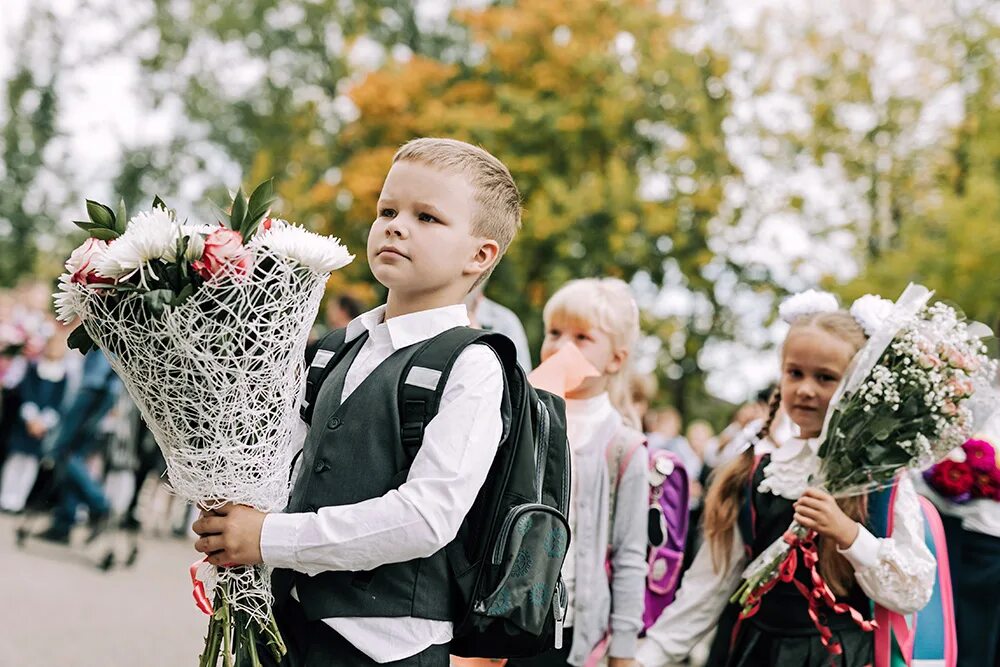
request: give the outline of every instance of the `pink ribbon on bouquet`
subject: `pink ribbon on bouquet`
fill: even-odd
[[[205,559],[194,562],[189,569],[193,587],[193,595],[196,605],[205,615],[213,615],[213,608],[211,602],[208,598],[204,584],[198,577],[198,571],[200,566],[208,561],[207,556]]]

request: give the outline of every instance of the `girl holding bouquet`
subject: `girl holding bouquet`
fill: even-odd
[[[922,518],[913,484],[905,477],[898,483],[892,538],[876,538],[867,527],[867,496],[836,499],[821,489],[809,487],[809,479],[819,471],[818,448],[827,408],[853,358],[866,342],[865,330],[851,314],[838,308],[833,295],[808,292],[786,300],[780,314],[791,326],[781,351],[781,379],[757,442],[719,472],[706,498],[705,541],[674,602],[647,633],[647,640],[636,658],[644,667],[655,667],[685,659],[693,646],[714,628],[719,627],[710,661],[713,667],[826,666],[861,667],[873,663],[872,602],[900,613],[909,613],[924,607],[932,594],[936,562],[924,543]],[[793,520],[817,534],[818,572],[836,599],[836,609],[821,605],[811,608],[808,597],[819,589],[805,557],[774,584],[753,611],[732,623],[740,608],[726,605],[747,563],[784,535]],[[800,432],[779,447],[767,436],[780,407]]]

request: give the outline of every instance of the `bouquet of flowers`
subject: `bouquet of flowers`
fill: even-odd
[[[932,489],[943,497],[957,504],[963,504],[975,499],[984,499],[1000,501],[1000,467],[994,446],[985,440],[969,439],[947,458],[924,471],[923,478]]]
[[[967,324],[952,307],[940,302],[928,306],[932,292],[921,286],[910,285],[895,304],[873,296],[862,298],[850,309],[865,329],[870,339],[854,358],[828,409],[818,452],[821,462],[818,475],[809,481],[837,497],[854,496],[890,486],[903,471],[924,469],[967,440],[993,397],[990,387],[996,376],[997,364],[988,358],[982,338],[991,332],[984,326]],[[742,604],[744,616],[754,613],[762,597],[782,576],[787,579],[796,546],[812,543],[814,536],[794,522],[783,539],[774,543],[746,568],[742,585],[731,599]],[[822,596],[833,607],[832,594]]]
[[[123,206],[117,211],[88,200],[89,221],[76,223],[92,235],[68,260],[55,297],[59,319],[69,322],[79,317],[81,324],[70,336],[70,345],[85,351],[94,345],[103,350],[148,424],[165,457],[170,486],[175,494],[210,511],[228,502],[246,504],[266,512],[281,510],[287,502],[297,399],[304,372],[304,350],[329,274],[354,259],[337,239],[316,234],[282,220],[267,218],[274,197],[268,181],[247,197],[239,190],[224,221],[214,225],[183,222],[157,197],[152,208],[127,220]],[[200,605],[212,614],[202,667],[217,665],[220,653],[228,667],[236,654],[259,666],[255,638],[264,637],[279,662],[285,650],[271,613],[270,572],[265,566],[214,568],[205,563],[201,569],[215,605]]]

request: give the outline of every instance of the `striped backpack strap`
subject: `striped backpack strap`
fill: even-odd
[[[875,604],[875,618],[878,624],[875,634],[875,667],[895,667],[901,665],[927,667],[954,667],[957,659],[957,645],[950,572],[944,531],[940,516],[928,499],[919,496],[919,504],[924,526],[924,542],[937,561],[936,583],[929,603],[916,614],[903,615]],[[898,484],[890,488],[869,494],[869,525],[877,537],[891,537],[894,520],[894,509]]]

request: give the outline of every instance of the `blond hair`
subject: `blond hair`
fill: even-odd
[[[402,161],[414,162],[466,176],[473,187],[478,208],[471,224],[473,235],[496,241],[499,247],[498,255],[492,266],[478,278],[474,286],[478,286],[487,279],[509,247],[521,225],[521,203],[519,191],[508,169],[499,159],[480,147],[454,139],[424,137],[412,140],[403,145],[393,157],[393,164]]]
[[[748,448],[745,452],[713,475],[705,503],[704,536],[709,545],[714,567],[718,572],[728,568],[737,518],[747,492],[755,458],[753,448]],[[803,315],[793,321],[788,333],[810,328],[819,329],[851,345],[855,354],[863,347],[867,340],[863,329],[848,312],[840,310]],[[825,538],[819,538],[819,570],[837,595],[846,595],[854,579],[854,568]],[[852,519],[864,523],[867,517],[867,495],[838,499],[838,505]],[[780,384],[770,398],[767,418],[758,436],[762,438],[768,436],[781,404]]]
[[[546,327],[556,321],[583,328],[597,328],[608,335],[615,350],[626,350],[629,354],[622,366],[610,377],[608,389],[609,397],[628,425],[634,428],[641,428],[639,416],[632,400],[630,386],[631,352],[640,335],[638,307],[627,284],[622,280],[613,278],[571,280],[557,291],[544,306],[543,317]]]

